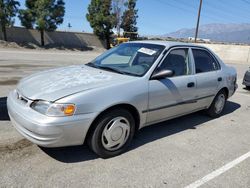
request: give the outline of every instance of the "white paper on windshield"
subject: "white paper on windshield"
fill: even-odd
[[[142,47],[144,48],[141,48],[137,51],[148,55],[152,55],[156,53],[156,52],[157,51],[146,48]]]

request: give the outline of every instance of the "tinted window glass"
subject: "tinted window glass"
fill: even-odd
[[[192,50],[193,54],[195,63],[196,73],[200,73],[213,71],[218,70],[218,65],[214,58],[207,52],[208,51],[194,49]]]
[[[171,70],[174,72],[174,76],[176,76],[187,75],[191,73],[191,68],[190,66],[188,53],[188,49],[175,49],[177,50],[172,50],[163,61],[159,68],[162,69]]]

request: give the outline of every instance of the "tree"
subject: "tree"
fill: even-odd
[[[137,16],[138,11],[139,10],[135,9],[136,5],[136,0],[128,0],[127,4],[126,2],[127,8],[128,9],[124,11],[122,18],[121,28],[125,31],[123,32],[137,32],[138,28],[136,27],[138,15]]]
[[[110,48],[110,36],[113,32],[112,33],[112,29],[114,26],[115,20],[115,16],[110,12],[112,11],[111,0],[91,0],[91,2],[89,6],[88,7],[88,12],[86,15],[87,20],[89,21],[90,25],[93,29],[95,34],[101,39],[103,40],[104,39],[106,40],[106,44],[108,49]]]
[[[125,6],[124,2],[126,1],[124,0],[113,0],[112,2],[113,12],[115,17],[115,21],[114,25],[115,23],[114,27],[115,27],[117,31],[117,35],[120,36],[121,25],[122,21],[122,15],[124,11]]]
[[[14,20],[13,17],[15,17],[17,12],[18,12],[18,6],[20,6],[19,2],[14,0],[0,0],[0,21],[1,27],[3,34],[4,40],[7,41],[7,38],[6,27],[12,26],[14,24]]]
[[[65,4],[63,0],[26,0],[25,5],[26,5],[26,9],[24,9],[20,10],[20,12],[19,17],[23,26],[29,29],[35,28],[40,31],[41,37],[41,45],[44,46],[44,32],[47,31],[53,31],[57,29],[57,26],[63,23],[63,19],[65,12]]]

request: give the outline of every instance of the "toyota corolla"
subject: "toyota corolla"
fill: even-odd
[[[106,158],[118,155],[125,151],[137,131],[143,127],[198,111],[205,110],[210,116],[215,118],[221,115],[228,98],[233,95],[237,87],[236,80],[236,70],[224,64],[216,54],[204,47],[191,44],[154,41],[141,41],[139,42],[131,42],[122,44],[107,51],[86,65],[64,67],[37,73],[22,79],[15,90],[9,94],[7,103],[9,115],[14,126],[21,134],[35,144],[46,147],[56,147],[80,145],[86,141],[91,149],[101,157]]]

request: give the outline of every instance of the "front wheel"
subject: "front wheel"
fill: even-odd
[[[116,109],[111,111],[110,111],[100,117],[95,124],[95,127],[92,132],[88,140],[88,144],[91,149],[102,158],[106,158],[113,157],[120,154],[126,150],[130,143],[134,135],[135,131],[135,122],[133,117],[131,113],[124,109]]]
[[[222,113],[224,109],[227,99],[227,96],[224,90],[221,90],[215,97],[211,105],[207,110],[207,113],[210,117],[215,118],[219,117]]]

